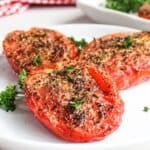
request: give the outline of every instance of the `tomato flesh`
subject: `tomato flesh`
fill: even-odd
[[[106,73],[97,70],[93,68],[84,68],[77,65],[73,65],[74,70],[71,72],[67,72],[65,67],[58,70],[48,69],[44,69],[30,74],[26,79],[24,88],[25,92],[25,99],[26,103],[29,108],[38,119],[48,128],[57,135],[62,138],[69,141],[76,142],[86,142],[96,140],[101,140],[113,132],[119,127],[124,109],[124,105],[120,97],[117,92],[114,84]]]
[[[3,47],[4,51],[3,51],[6,56],[8,60],[8,61],[14,70],[18,73],[23,69],[29,71],[34,69],[38,66],[44,64],[61,64],[64,62],[68,63],[69,62],[75,58],[77,54],[77,50],[75,44],[67,37],[61,33],[57,31],[48,29],[40,28],[33,28],[27,31],[16,31],[9,33],[6,37],[3,42]]]
[[[79,63],[85,65],[91,65],[95,66],[99,70],[104,70],[110,74],[116,83],[116,86],[120,89],[125,89],[130,87],[140,82],[149,78],[150,76],[149,71],[150,73],[150,32],[137,32],[133,33],[115,33],[102,37],[95,39],[84,47],[81,51],[79,58],[77,58]]]

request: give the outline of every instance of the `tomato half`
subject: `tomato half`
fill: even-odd
[[[48,128],[57,135],[62,138],[69,141],[76,142],[86,142],[94,140],[101,140],[103,139],[118,128],[121,122],[122,115],[124,110],[124,105],[118,93],[112,80],[105,72],[96,70],[92,67],[84,68],[77,65],[73,64],[70,66],[66,66],[58,70],[47,69],[46,68],[30,74],[25,81],[24,87],[25,97],[26,104],[36,117]]]
[[[48,29],[40,28],[33,28],[27,31],[15,31],[8,34],[4,40],[3,43],[4,54],[5,54],[8,60],[12,67],[17,73],[24,69],[28,71],[29,71],[35,68],[39,65],[46,64],[50,64],[54,63],[59,65],[59,62],[62,66],[62,62],[68,62],[76,57],[77,53],[77,50],[75,44],[67,37],[61,33],[57,31]]]
[[[124,89],[132,86],[150,77],[150,32],[137,32],[133,33],[115,33],[102,37],[95,39],[82,49],[79,58],[77,58],[79,63],[85,65],[93,65],[97,68],[99,69],[103,69],[109,73],[112,77],[116,83],[117,87],[120,89]]]

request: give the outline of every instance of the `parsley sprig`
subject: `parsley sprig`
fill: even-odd
[[[131,37],[128,37],[124,39],[123,43],[122,47],[123,45],[123,48],[129,48],[133,45],[133,41]]]
[[[68,104],[68,106],[76,110],[79,109],[80,109],[81,105],[84,104],[85,100],[83,99],[79,100],[70,101]]]
[[[143,110],[145,112],[146,112],[150,111],[150,107],[146,106],[145,106]]]
[[[150,0],[106,0],[106,5],[104,5],[108,8],[120,11],[129,13],[130,12],[137,12],[141,5],[142,5],[147,2],[150,3]]]
[[[81,40],[77,40],[73,37],[69,37],[70,40],[74,42],[77,48],[78,52],[80,52],[83,46],[84,47],[87,43],[87,42],[83,37]]]
[[[74,67],[73,66],[69,66],[67,67],[66,67],[64,71],[66,71],[64,72],[68,74],[73,72],[74,71]]]
[[[27,76],[27,72],[24,68],[20,73],[18,79],[18,83],[21,89],[23,88],[23,83]]]
[[[14,111],[16,107],[14,101],[15,103],[15,98],[17,93],[16,90],[16,86],[14,85],[9,85],[9,87],[8,85],[4,91],[0,92],[0,108],[1,108],[7,111],[7,112],[10,111]]]
[[[24,69],[20,72],[18,79],[18,85],[19,85],[18,89],[16,85],[9,85],[4,89],[6,90],[1,91],[0,94],[0,108],[1,108],[8,112],[9,111],[14,111],[16,109],[16,105],[15,102],[18,98],[19,100],[22,99],[24,97],[23,90],[22,92],[24,80],[26,79],[27,73]]]
[[[32,64],[35,66],[37,66],[41,64],[42,63],[42,59],[40,55],[36,56],[32,61]]]

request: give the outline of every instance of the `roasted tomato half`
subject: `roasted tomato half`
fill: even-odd
[[[26,104],[36,117],[48,128],[57,135],[62,138],[69,141],[76,142],[86,142],[94,140],[99,140],[103,139],[118,128],[121,122],[122,115],[124,110],[124,105],[117,91],[115,86],[109,76],[105,72],[96,70],[92,67],[85,68],[77,66],[78,65],[73,65],[63,67],[63,68],[54,70],[50,69],[38,70],[31,72],[25,81],[24,87],[25,97]]]
[[[109,74],[110,73],[116,84],[119,89],[124,89],[136,84],[150,77],[150,32],[136,32],[134,33],[116,33],[99,38],[95,39],[91,42],[85,47],[81,50],[81,53],[78,61],[80,64],[93,65],[97,68],[106,70]]]
[[[28,71],[32,70],[33,69],[37,66],[45,64],[54,64],[61,62],[65,62],[71,60],[75,58],[77,53],[76,47],[74,43],[64,35],[56,31],[48,29],[38,28],[33,28],[27,31],[16,31],[9,33],[6,37],[3,42],[4,53],[8,59],[8,60],[12,67],[17,73],[24,69]]]

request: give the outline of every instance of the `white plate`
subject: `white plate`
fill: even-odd
[[[114,10],[106,8],[105,7],[105,0],[78,0],[77,3],[78,7],[82,9],[85,13],[86,14],[95,21],[99,23],[112,24],[116,25],[120,25],[137,28],[137,29],[146,30],[150,31],[150,20],[138,17],[138,16],[134,14],[130,14]]]
[[[8,113],[0,109],[0,149],[3,148],[10,150],[12,149],[17,150],[15,149],[23,150],[28,149],[45,150],[49,149],[62,150],[79,150],[83,149],[87,150],[91,149],[98,150],[127,150],[131,149],[142,150],[140,149],[149,150],[150,148],[150,134],[149,130],[150,124],[150,112],[146,113],[142,111],[144,105],[150,105],[150,96],[149,92],[150,86],[150,82],[146,82],[137,86],[121,92],[121,95],[125,102],[125,112],[123,116],[123,121],[119,129],[108,137],[102,141],[81,144],[77,144],[67,142],[60,139],[47,130],[43,125],[38,122],[30,112],[18,108],[15,112]],[[99,25],[91,25],[85,24],[79,25],[64,25],[55,27],[51,27],[64,33],[69,36],[73,35],[77,38],[83,37],[89,40],[93,39],[93,37],[98,37],[110,33],[114,32],[127,31],[134,31],[134,30],[117,26]],[[17,77],[11,69],[8,64],[4,56],[0,55],[0,92],[8,84],[17,82]],[[0,37],[1,39],[5,37]]]

